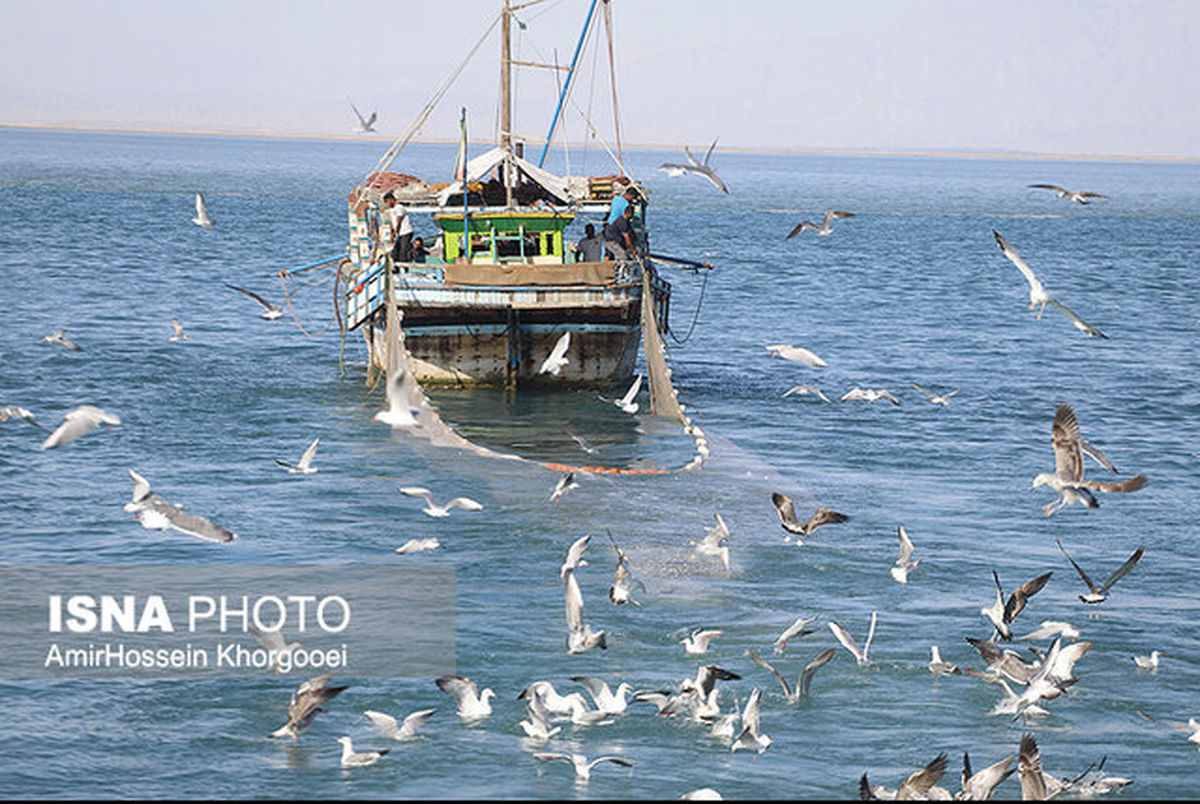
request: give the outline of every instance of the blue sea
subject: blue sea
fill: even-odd
[[[537,461],[643,468],[686,464],[693,442],[669,421],[622,413],[590,391],[519,393],[431,389],[442,417],[472,441],[533,459],[519,464],[436,447],[373,421],[383,388],[367,388],[363,339],[331,325],[333,286],[322,271],[299,275],[287,316],[272,323],[228,282],[282,302],[278,272],[345,252],[347,192],[376,164],[380,143],[0,130],[1,403],[27,406],[51,427],[73,407],[90,402],[121,416],[120,426],[41,452],[42,433],[15,419],[0,424],[0,561],[10,565],[358,563],[452,566],[456,578],[456,671],[497,692],[491,718],[465,726],[431,678],[335,679],[350,685],[294,744],[264,738],[282,723],[296,678],[0,680],[0,795],[32,797],[428,797],[671,798],[707,786],[730,798],[856,797],[860,775],[891,787],[943,751],[951,758],[944,785],[955,791],[964,750],[978,768],[1014,753],[1024,731],[1036,735],[1047,772],[1070,777],[1106,757],[1105,771],[1136,780],[1120,798],[1186,798],[1200,794],[1200,754],[1184,735],[1137,715],[1177,721],[1200,715],[1200,549],[1195,522],[1200,518],[1200,164],[716,153],[712,163],[731,191],[655,170],[677,152],[629,151],[630,169],[651,191],[648,219],[654,252],[713,263],[708,275],[664,268],[674,288],[669,355],[679,396],[708,437],[711,457],[698,472],[638,477],[587,476],[556,505],[547,500],[558,476]],[[710,662],[742,676],[720,685],[727,712],[762,689],[762,728],[774,745],[758,758],[639,702],[610,726],[565,727],[542,750],[628,757],[636,767],[598,766],[589,784],[576,784],[567,764],[539,765],[515,723],[526,715],[517,693],[541,678],[568,692],[579,673],[652,690],[673,688]],[[1013,626],[1022,635],[1046,619],[1071,621],[1094,646],[1076,667],[1079,683],[1028,721],[989,714],[1001,690],[967,677],[934,677],[926,667],[931,644],[959,665],[983,666],[964,637],[988,638],[993,569],[1008,590],[1048,569],[1055,573]],[[1074,405],[1085,438],[1103,449],[1124,475],[1148,474],[1146,489],[1042,516],[1054,493],[1029,485],[1053,464],[1050,423],[1061,401]],[[132,467],[162,494],[240,534],[231,546],[142,529],[125,511]],[[567,656],[560,565],[572,540],[592,533],[590,565],[579,570],[587,622],[608,632],[609,649]],[[358,749],[386,746],[361,715],[367,708],[402,714],[437,707],[424,731],[371,768],[341,770],[337,737],[351,735]],[[1057,311],[1029,312],[1027,283],[995,245],[1000,231],[1057,296],[1110,339],[1086,338]],[[770,494],[791,495],[802,518],[819,505],[849,514],[849,523],[824,527],[800,549],[785,542]],[[747,648],[770,658],[789,677],[826,646],[839,650],[800,705],[787,704],[776,681],[745,658]],[[1142,545],[1146,556],[1089,619],[1082,582],[1055,545],[1055,538],[1099,581]],[[411,484],[480,500],[485,509],[433,520],[396,489]],[[451,173],[453,146],[409,145],[393,169],[439,181]],[[606,530],[628,553],[642,607],[608,604],[614,559]],[[731,528],[731,570],[692,550],[718,511]],[[873,610],[879,621],[867,668],[836,644],[825,623],[834,618],[862,642]],[[903,524],[922,562],[903,587],[889,577]],[[828,237],[783,235],[830,208],[855,212]],[[818,630],[773,657],[773,639],[799,615],[819,615]],[[829,363],[820,369],[769,357],[766,343],[804,345]],[[290,477],[272,461],[293,460],[319,435],[318,475]],[[724,630],[706,657],[686,656],[678,640],[697,626]],[[1049,182],[1110,196],[1085,208],[1030,185]],[[890,389],[902,405],[836,402],[853,386]],[[439,538],[441,551],[399,557],[392,550],[409,538]],[[572,171],[612,172],[602,153],[571,153]],[[204,192],[215,226],[207,232],[190,222],[195,192]],[[947,407],[931,405],[910,383],[960,390]],[[75,353],[39,340],[60,327],[83,348]],[[781,394],[796,384],[818,385],[834,402]],[[1131,655],[1165,652],[1157,673],[1135,670]],[[170,318],[183,322],[193,341],[168,343]],[[996,797],[1019,797],[1015,775]],[[585,456],[567,432],[600,448]]]

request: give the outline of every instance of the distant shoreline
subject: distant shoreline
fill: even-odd
[[[1053,161],[1106,162],[1200,164],[1200,157],[1105,154],[1073,154],[997,151],[922,150],[916,149],[880,149],[726,145],[721,150],[730,153],[872,157],[884,157]],[[394,138],[379,136],[296,134],[262,131],[218,131],[159,129],[113,126],[73,126],[0,123],[0,129],[94,133],[134,134],[339,142],[368,142],[391,143]],[[680,146],[673,144],[624,143],[627,150],[675,150]],[[440,138],[414,137],[412,142],[424,144],[454,144],[456,140]],[[471,140],[471,144],[490,145],[491,140]],[[567,143],[572,148],[586,147],[579,143]],[[538,145],[542,143],[526,140],[528,145]]]

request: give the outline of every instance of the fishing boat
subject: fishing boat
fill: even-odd
[[[412,375],[422,384],[486,385],[512,387],[528,384],[605,386],[632,377],[642,336],[644,294],[659,333],[668,327],[671,288],[648,257],[647,194],[629,175],[620,156],[614,173],[602,176],[558,176],[542,167],[562,114],[586,35],[595,22],[598,1],[603,15],[610,14],[609,0],[592,0],[539,160],[525,159],[524,142],[512,133],[511,75],[514,66],[547,66],[514,61],[510,51],[516,7],[506,0],[497,20],[501,32],[499,140],[495,147],[468,160],[464,114],[454,180],[437,184],[388,170],[408,139],[398,140],[371,173],[348,196],[349,258],[343,269],[342,313],[345,329],[362,331],[372,366],[387,371],[389,320],[400,325]],[[600,231],[611,204],[628,186],[636,190],[633,225],[640,259],[578,262],[570,246],[570,227],[580,218],[592,220]],[[428,256],[421,262],[396,262],[390,253],[394,235],[384,201],[388,192],[411,214],[430,214],[437,233]],[[544,360],[568,332],[567,362],[556,373],[540,371]]]

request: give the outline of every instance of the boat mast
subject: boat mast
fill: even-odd
[[[502,179],[505,185],[506,207],[511,209],[513,205],[511,175],[512,140],[511,133],[511,27],[512,11],[509,0],[504,0],[504,7],[501,30],[501,117],[500,124],[501,146],[508,156],[502,166]]]

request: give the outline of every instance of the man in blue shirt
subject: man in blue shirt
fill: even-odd
[[[629,205],[637,199],[637,191],[631,186],[627,187],[622,195],[614,197],[608,217],[606,219],[606,224],[611,224],[617,221],[622,215],[624,211]]]

